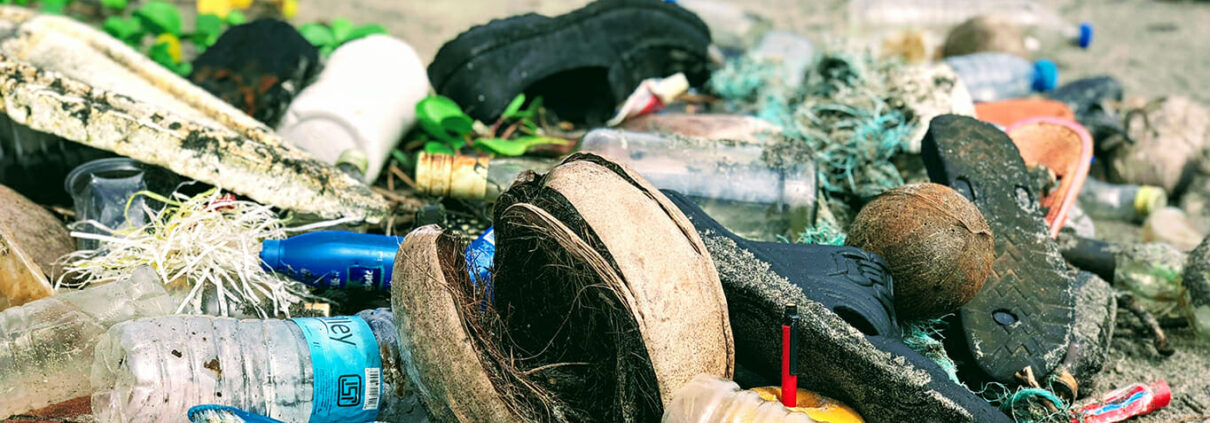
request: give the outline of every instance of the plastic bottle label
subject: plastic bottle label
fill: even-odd
[[[376,420],[381,399],[381,360],[376,339],[370,327],[362,318],[354,316],[341,316],[324,318],[291,318],[300,328],[309,347],[312,360],[314,393],[310,423],[345,422],[362,422]]]

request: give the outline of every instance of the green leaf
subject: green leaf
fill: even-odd
[[[41,0],[41,6],[42,4],[41,10],[43,13],[54,14],[61,14],[67,5],[72,0]]]
[[[330,26],[334,37],[338,45],[350,35],[354,29],[353,25],[349,20],[342,18],[334,18],[331,22]]]
[[[516,114],[523,104],[524,104],[525,98],[524,92],[516,96],[509,104],[504,111],[501,116],[506,119],[510,119],[514,118]]]
[[[127,0],[99,0],[102,6],[118,10],[124,10],[127,6]]]
[[[391,152],[392,157],[402,166],[407,167],[411,167],[411,161],[408,156],[402,151],[398,149],[393,149]]]
[[[226,19],[229,25],[239,25],[244,23],[248,20],[242,11],[236,10],[232,10],[228,15]]]
[[[386,29],[379,25],[375,24],[371,24],[355,28],[349,32],[344,39],[339,39],[340,44],[344,44],[344,43],[371,35],[376,34],[385,34],[387,33]]]
[[[138,36],[144,35],[142,27],[138,20],[130,18],[123,18],[114,16],[106,19],[102,25],[103,31],[118,39],[130,43]]]
[[[315,23],[309,23],[301,26],[299,29],[300,34],[314,46],[319,47],[331,46],[335,44],[336,40],[331,29],[324,25]]]
[[[216,15],[210,14],[205,14],[197,16],[195,23],[195,31],[192,37],[194,43],[203,46],[210,46],[214,44],[222,32],[224,21]]]
[[[144,27],[148,28],[155,34],[168,33],[179,37],[181,35],[182,21],[181,15],[175,5],[161,0],[153,0],[142,5],[133,15],[140,20]]]
[[[512,140],[507,140],[496,138],[482,138],[475,140],[475,147],[487,149],[495,153],[506,156],[519,156],[524,154],[530,147],[538,145],[568,145],[569,141],[557,138],[536,136],[530,136]]]
[[[158,43],[153,45],[148,53],[149,58],[158,63],[170,69],[175,69],[176,62],[170,53],[168,45],[164,43]]]
[[[461,138],[472,131],[473,120],[461,110],[459,106],[450,99],[439,95],[427,97],[418,103],[416,107],[417,118],[422,129],[431,135],[439,139],[454,143],[457,138]]]
[[[431,154],[442,154],[453,155],[454,151],[449,145],[443,142],[439,141],[430,141],[425,144],[424,149],[425,152]]]

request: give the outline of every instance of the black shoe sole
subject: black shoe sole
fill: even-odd
[[[1063,360],[1071,342],[1075,314],[1074,281],[1061,256],[1056,242],[1050,237],[1035,190],[1028,182],[1025,164],[1012,140],[994,126],[965,116],[941,115],[931,121],[922,145],[922,154],[929,177],[934,182],[948,185],[971,200],[983,214],[993,232],[996,257],[991,275],[979,293],[959,311],[959,315],[969,357],[986,376],[1003,383],[1015,382],[1014,375],[1028,365],[1039,378],[1050,374]]]
[[[879,255],[852,247],[758,242],[744,239],[728,231],[685,196],[668,190],[662,193],[689,218],[711,254],[726,295],[736,349],[736,365],[750,372],[749,380],[777,380],[780,373],[782,309],[788,302],[796,303],[801,316],[797,329],[803,340],[797,353],[800,363],[810,363],[799,371],[799,384],[852,405],[868,421],[989,422],[1010,422],[1007,416],[964,387],[951,381],[938,365],[902,344],[893,309],[893,283],[888,266]]]
[[[534,14],[516,16],[473,27],[441,47],[428,68],[429,79],[437,93],[453,99],[473,118],[486,122],[496,119],[512,99],[540,82],[570,71],[594,69],[576,81],[562,81],[566,84],[575,83],[573,88],[537,93],[546,95],[544,104],[562,117],[586,119],[571,108],[588,107],[595,117],[612,114],[613,109],[633,91],[643,79],[684,72],[692,85],[700,85],[708,78],[707,49],[710,43],[709,29],[695,14],[676,5],[655,0],[599,0],[580,9],[553,18]],[[563,104],[578,99],[589,104]]]

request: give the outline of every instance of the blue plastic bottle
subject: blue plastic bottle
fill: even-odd
[[[975,102],[986,102],[1025,97],[1036,91],[1043,92],[1054,90],[1058,82],[1058,70],[1054,63],[1044,58],[1033,63],[1012,54],[993,52],[987,52],[946,58],[945,62],[957,73],[967,88]]]
[[[312,286],[322,288],[376,290],[389,291],[395,256],[403,237],[340,231],[322,231],[302,234],[282,240],[263,240],[260,257],[265,267]]]

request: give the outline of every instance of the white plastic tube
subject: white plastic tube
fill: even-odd
[[[429,83],[424,65],[412,47],[402,40],[387,35],[372,35],[345,44],[333,52],[316,81],[301,92],[290,105],[278,128],[279,134],[287,141],[311,153],[321,160],[335,164],[342,160],[362,169],[367,181],[375,181],[390,152],[415,122],[415,106],[428,93]]]

